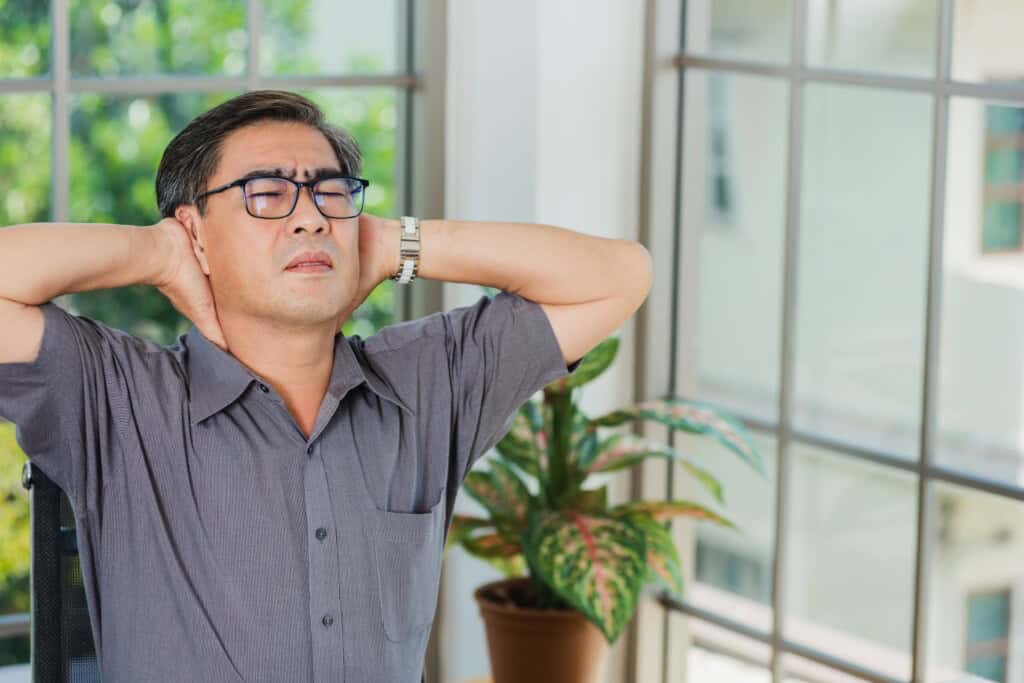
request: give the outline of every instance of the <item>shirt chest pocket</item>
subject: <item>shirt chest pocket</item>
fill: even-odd
[[[427,512],[398,512],[378,510],[374,547],[381,613],[385,634],[389,640],[398,642],[419,634],[432,622],[437,601],[442,557],[442,539],[444,530],[445,496],[443,491],[440,500]]]

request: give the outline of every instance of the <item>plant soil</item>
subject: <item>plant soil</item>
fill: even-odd
[[[573,611],[572,607],[560,600],[552,600],[550,594],[542,597],[533,583],[528,581],[491,588],[484,592],[484,597],[490,601],[498,604],[515,606],[526,609],[549,609],[559,611]]]

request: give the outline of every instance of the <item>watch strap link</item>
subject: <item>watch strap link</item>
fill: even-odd
[[[419,219],[412,216],[401,216],[400,246],[400,265],[398,271],[390,277],[398,284],[408,284],[416,278],[420,256],[420,238]]]

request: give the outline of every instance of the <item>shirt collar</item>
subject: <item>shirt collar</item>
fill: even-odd
[[[189,394],[191,425],[196,424],[229,406],[246,390],[250,383],[264,381],[232,355],[226,352],[206,338],[197,327],[193,326],[186,335]],[[327,392],[339,401],[352,389],[364,383],[380,397],[396,405],[410,415],[415,413],[398,398],[392,389],[371,371],[367,373],[352,347],[353,340],[359,343],[360,337],[347,337],[339,331],[334,337],[334,360]]]

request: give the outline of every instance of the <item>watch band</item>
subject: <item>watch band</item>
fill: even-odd
[[[420,238],[419,219],[412,216],[401,216],[401,223],[402,229],[400,235],[400,266],[398,271],[390,277],[398,284],[409,284],[417,275],[420,256]]]

